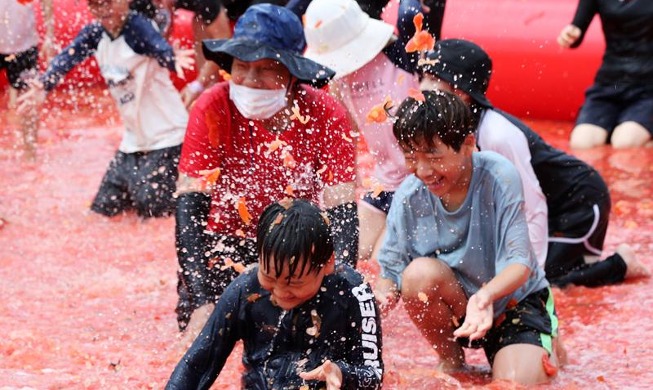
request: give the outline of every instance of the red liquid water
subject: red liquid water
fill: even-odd
[[[16,117],[5,109],[0,117],[0,217],[5,222],[0,227],[0,388],[73,389],[162,389],[179,357],[175,316],[177,263],[174,248],[174,222],[172,218],[143,221],[132,215],[109,219],[91,213],[88,208],[122,133],[111,99],[100,91],[71,97],[61,92],[49,99],[57,102],[43,118],[39,147],[39,161],[33,165],[22,162],[15,148]],[[555,293],[562,331],[570,362],[547,388],[569,389],[649,388],[653,383],[651,347],[653,347],[653,284],[649,278],[616,286],[593,289],[574,287]],[[613,208],[605,249],[610,254],[618,244],[629,241],[645,264],[653,269],[653,205],[651,185],[653,178],[653,149],[614,150],[608,146],[576,154],[599,169],[611,189]],[[400,305],[384,322],[385,389],[489,388],[512,388],[510,384],[491,384],[488,375],[474,374],[452,377],[437,372],[438,358],[414,327]],[[566,149],[571,123],[538,121],[528,123],[554,145]],[[233,353],[213,389],[238,389],[241,347]],[[486,367],[487,363],[480,351],[469,351],[468,362]],[[370,171],[370,162],[362,146],[361,171]],[[368,273],[374,268],[363,263],[361,268]]]

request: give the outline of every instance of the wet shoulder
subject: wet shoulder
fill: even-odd
[[[401,184],[395,192],[393,199],[392,205],[398,205],[393,208],[401,207],[406,209],[410,209],[412,213],[419,216],[431,214],[435,197],[420,179],[412,174],[405,178]]]
[[[499,190],[499,196],[506,192],[513,193],[515,192],[520,193],[522,184],[518,171],[508,159],[497,153],[492,151],[481,151],[473,154],[474,177],[473,176],[472,186],[487,185]]]
[[[484,113],[478,131],[478,141],[482,150],[494,150],[499,149],[500,145],[508,142],[515,137],[524,137],[524,133],[505,116],[498,112],[492,109],[487,109]]]

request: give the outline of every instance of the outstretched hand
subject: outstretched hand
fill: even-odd
[[[576,26],[571,24],[564,27],[561,31],[557,39],[559,45],[564,48],[568,48],[576,42],[580,38],[581,34],[581,30]]]
[[[175,64],[175,69],[176,73],[179,78],[184,79],[183,69],[190,69],[195,62],[194,57],[195,53],[193,49],[184,49],[180,48],[177,42],[173,42],[173,48]]]
[[[27,91],[20,95],[17,100],[18,105],[17,108],[17,113],[20,115],[26,115],[38,110],[45,100],[47,94],[42,83],[36,79],[28,81],[28,87]]]
[[[492,326],[493,320],[493,310],[492,301],[489,295],[482,289],[470,297],[467,306],[465,320],[463,324],[453,332],[454,337],[468,337],[470,341],[476,340],[482,338]]]
[[[374,291],[375,298],[378,306],[381,312],[382,316],[385,316],[395,307],[399,300],[400,296],[399,292],[397,290],[397,285],[391,280],[379,277],[375,284]]]
[[[298,375],[305,380],[314,380],[326,382],[326,390],[340,390],[342,385],[342,373],[339,366],[327,359],[322,365],[308,372],[303,372]]]

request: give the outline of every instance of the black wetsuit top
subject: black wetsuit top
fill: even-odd
[[[580,28],[582,32],[580,39],[571,47],[579,46],[595,14],[599,14],[602,23],[606,46],[601,66],[595,78],[596,83],[605,85],[632,84],[648,86],[653,91],[653,0],[580,0],[572,24]]]
[[[269,292],[261,288],[257,276],[257,267],[243,273],[230,284],[219,300],[213,313],[200,334],[174,370],[165,389],[208,389],[214,382],[237,341],[242,340],[244,344],[242,360],[245,370],[242,376],[242,389],[297,389],[304,385],[311,389],[326,387],[324,382],[304,381],[298,376],[298,372],[312,370],[328,359],[337,364],[343,372],[342,389],[378,389],[381,385],[383,368],[380,317],[371,289],[360,274],[347,265],[338,265],[335,272],[325,277],[315,297],[288,312],[272,304]]]

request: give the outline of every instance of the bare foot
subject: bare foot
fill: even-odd
[[[638,278],[650,277],[650,272],[645,265],[637,260],[637,257],[633,249],[629,245],[625,244],[620,244],[616,251],[622,258],[626,264],[627,268],[625,279]]]

